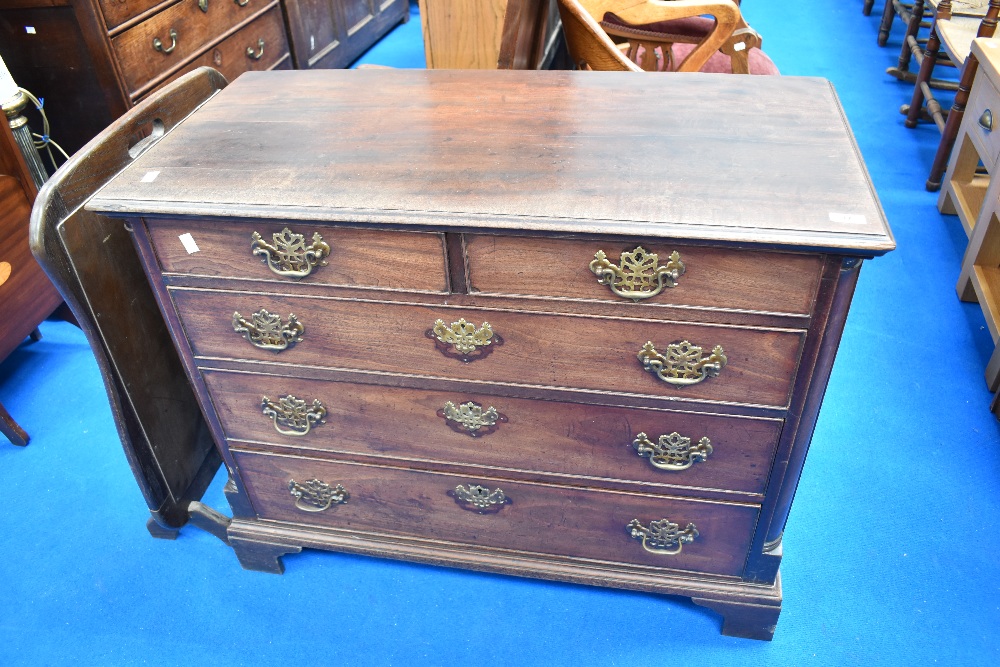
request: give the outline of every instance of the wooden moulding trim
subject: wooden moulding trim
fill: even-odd
[[[436,565],[582,584],[773,607],[781,607],[780,579],[771,585],[752,584],[725,577],[712,577],[692,572],[664,572],[630,565],[589,563],[585,561],[438,541],[310,527],[275,522],[234,520],[229,529],[229,537],[250,542],[275,543],[412,561]]]
[[[224,205],[228,218],[326,222],[333,220],[346,223],[377,224],[381,228],[411,229],[417,227],[432,231],[466,232],[488,230],[524,230],[525,225],[534,227],[537,232],[594,236],[637,236],[744,246],[748,243],[746,229],[721,225],[695,224],[680,225],[668,222],[597,219],[582,221],[578,218],[549,217],[460,211],[391,210],[371,210],[318,206],[279,206],[231,203]],[[779,228],[759,228],[754,231],[754,247],[763,250],[784,250],[828,252],[864,257],[879,256],[895,248],[895,241],[876,234],[808,232],[809,245],[803,245],[803,232]],[[104,199],[99,192],[88,204],[88,209],[115,216],[142,215],[149,217],[169,217],[184,216],[217,218],[222,204],[186,201]]]
[[[130,99],[136,100],[142,97],[208,51],[271,9],[281,4],[279,0],[272,1],[243,20],[205,44],[202,48],[185,59],[179,62],[172,67],[163,71],[144,85],[130,92]]]

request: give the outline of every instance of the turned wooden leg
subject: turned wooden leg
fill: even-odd
[[[868,16],[870,15],[874,4],[874,0],[865,0],[863,8],[863,15]]]
[[[911,15],[903,41],[897,66],[899,72],[907,72],[913,55],[910,38],[916,40],[923,17],[924,9],[924,0],[914,0]]]
[[[891,28],[896,12],[894,5],[894,0],[886,0],[884,7],[877,40],[878,46],[884,46],[887,42]]]
[[[940,188],[942,177],[946,170],[948,161],[956,139],[969,97],[971,89],[978,67],[978,61],[975,55],[970,53],[965,63],[952,108],[948,115],[939,145],[925,186],[928,191],[935,191]]]
[[[238,538],[230,537],[230,544],[234,550],[241,565],[244,569],[278,574],[283,574],[285,568],[280,558],[285,554],[301,552],[301,547],[243,540]]]
[[[0,402],[0,432],[9,439],[12,444],[19,446],[26,446],[30,439],[27,433],[14,421],[5,408]]]
[[[924,56],[914,87],[905,122],[905,126],[912,129],[917,126],[924,100],[924,91],[921,84],[931,80],[940,47],[940,41],[937,37],[936,24],[932,26]]]
[[[722,635],[769,641],[773,639],[774,634],[781,610],[781,606],[760,605],[692,598],[695,604],[711,609],[723,616]]]
[[[42,335],[39,329],[36,327],[29,335],[30,340],[33,342],[37,342],[42,339]]]

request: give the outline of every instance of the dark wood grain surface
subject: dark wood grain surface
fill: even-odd
[[[312,460],[305,458],[235,451],[236,462],[244,474],[251,500],[262,518],[373,533],[431,537],[436,541],[461,542],[473,549],[478,545],[590,560],[627,563],[640,567],[668,568],[738,576],[742,569],[758,512],[757,506],[719,503],[591,490],[578,490],[488,478],[447,475],[414,470]],[[693,522],[701,535],[675,556],[646,552],[640,542],[631,538],[625,527],[635,518],[643,524],[666,518],[683,528]],[[303,483],[315,477],[333,486],[341,483],[351,495],[346,502],[319,513],[298,510],[288,488],[291,480]],[[458,484],[501,488],[510,501],[495,513],[481,514],[468,510],[451,495]]]
[[[895,245],[830,83],[819,79],[787,77],[715,77],[708,75],[637,77],[631,73],[404,71],[378,71],[263,73],[247,74],[113,181],[88,206],[107,212],[219,214],[265,217],[368,221],[649,235],[828,248],[850,248],[861,254],[881,254]],[[273,110],[294,97],[297,112],[277,115]]]
[[[195,357],[254,360],[286,365],[287,373],[294,373],[296,365],[342,368],[535,386],[574,387],[593,391],[656,396],[681,402],[699,400],[783,407],[787,404],[805,332],[610,318],[593,318],[403,304],[374,301],[305,298],[271,294],[250,294],[222,291],[171,289],[170,293],[191,343]],[[668,384],[645,371],[636,356],[647,341],[652,341],[663,354],[667,345],[684,340],[703,347],[705,356],[717,345],[721,345],[729,360],[718,376],[684,388]],[[235,310],[246,316],[263,308],[286,319],[294,313],[305,327],[304,341],[280,352],[257,349],[234,332],[231,321]],[[444,355],[428,333],[439,318],[450,324],[462,318],[480,328],[486,320],[504,343],[489,345],[489,354],[469,363]]]
[[[434,466],[444,463],[488,474],[501,474],[566,484],[654,490],[691,496],[695,489],[728,490],[762,496],[782,421],[777,419],[718,416],[687,412],[599,407],[557,401],[527,400],[470,392],[444,392],[351,383],[310,380],[263,374],[206,371],[202,372],[227,438],[305,449],[369,457],[376,463]],[[657,469],[637,453],[632,440],[643,431],[653,440],[676,431],[695,442],[708,436],[714,449],[706,460],[680,472]],[[276,400],[289,393],[310,403],[318,398],[328,411],[324,422],[303,436],[281,435],[260,409],[263,395]],[[474,436],[451,427],[439,413],[448,400],[456,404],[474,402],[486,408],[495,407],[503,419],[492,432]]]

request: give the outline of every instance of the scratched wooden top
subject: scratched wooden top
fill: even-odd
[[[827,81],[816,78],[574,72],[370,70],[248,72],[174,129],[106,186],[90,202],[87,208],[119,215],[177,215],[269,218],[462,228],[522,229],[548,232],[624,234],[850,251],[868,257],[893,249],[894,241],[835,93]]]

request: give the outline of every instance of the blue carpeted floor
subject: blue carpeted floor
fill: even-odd
[[[877,17],[863,18],[860,0],[746,0],[744,11],[784,74],[827,76],[838,89],[898,242],[898,251],[866,265],[786,533],[783,572],[785,608],[772,644],[722,637],[717,616],[682,600],[317,552],[287,557],[284,577],[243,571],[230,551],[198,529],[186,529],[176,542],[153,540],[143,527],[148,514],[120,449],[95,363],[81,333],[63,322],[45,322],[40,343],[22,345],[0,368],[0,399],[33,436],[25,450],[0,443],[0,665],[129,664],[182,665],[330,664],[335,665],[553,664],[634,665],[1000,665],[1000,429],[988,406],[983,370],[993,346],[977,305],[959,303],[954,288],[966,239],[956,218],[939,215],[923,185],[939,135],[931,126],[907,131],[897,110],[911,89],[882,74],[896,60],[902,27],[897,22],[888,48],[876,47]],[[412,20],[366,55],[365,62],[423,67],[419,20]],[[205,501],[225,509],[220,476]]]

